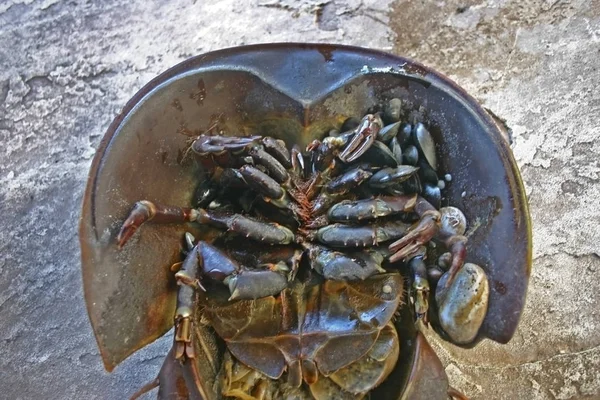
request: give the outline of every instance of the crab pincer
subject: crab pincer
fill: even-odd
[[[349,163],[357,159],[361,156],[372,146],[376,139],[379,132],[383,125],[383,123],[378,115],[367,114],[361,121],[358,127],[356,128],[355,133],[341,153],[338,156],[340,160],[346,163]]]
[[[419,215],[420,219],[416,226],[412,227],[407,234],[398,240],[389,245],[389,250],[394,254],[389,258],[390,262],[394,262],[408,258],[419,250],[420,246],[427,244],[438,232],[440,228],[440,224],[441,214],[431,204],[421,197],[419,195],[414,207],[414,211]]]
[[[223,167],[238,167],[244,158],[238,156],[244,153],[250,147],[258,143],[261,138],[260,136],[245,137],[213,136],[202,134],[192,144],[191,148],[199,165],[203,167],[206,171],[214,171],[216,165]]]
[[[183,262],[181,268],[175,275],[179,287],[177,298],[177,306],[175,316],[175,359],[182,359],[184,355],[188,358],[195,358],[194,350],[191,341],[193,322],[192,318],[194,306],[195,289],[205,290],[200,278],[207,277],[222,281],[228,276],[239,270],[239,266],[217,249],[205,242],[200,241],[190,251]]]
[[[388,248],[393,254],[388,261],[395,262],[400,260],[409,259],[417,254],[420,247],[424,245],[435,237],[442,242],[450,250],[451,256],[451,263],[449,271],[449,278],[446,282],[446,288],[450,285],[458,272],[465,262],[467,237],[463,236],[466,222],[456,223],[457,219],[465,220],[462,212],[454,207],[445,207],[438,211],[429,203],[424,199],[419,196],[414,206],[414,210],[420,217],[419,221],[405,236],[394,242]]]
[[[144,223],[151,220],[157,223],[181,223],[194,220],[197,213],[194,209],[190,208],[169,206],[157,204],[146,200],[142,200],[137,202],[134,206],[128,217],[121,227],[117,237],[118,247],[122,248],[125,244],[133,235],[138,228]]]

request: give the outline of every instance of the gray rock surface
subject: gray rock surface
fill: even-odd
[[[454,385],[475,399],[600,399],[600,235],[600,208],[596,204],[600,194],[600,70],[600,1],[575,0],[510,0],[421,2],[407,0],[317,1],[307,0],[197,1],[161,2],[110,0],[104,2],[47,0],[5,0],[0,3],[0,324],[0,399],[122,399],[156,375],[171,339],[159,340],[126,361],[110,375],[104,372],[82,299],[77,227],[81,199],[92,156],[107,126],[131,96],[154,76],[192,55],[234,45],[279,41],[334,42],[377,48],[412,57],[450,76],[510,125],[513,131],[513,149],[529,194],[534,230],[534,264],[528,301],[519,330],[507,346],[485,342],[469,352],[446,344],[435,343]]]

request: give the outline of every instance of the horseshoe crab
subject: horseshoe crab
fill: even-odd
[[[339,128],[349,116],[362,115],[387,98],[401,99],[405,106],[402,112],[427,123],[436,144],[438,169],[454,176],[445,193],[446,200],[462,209],[469,224],[478,228],[469,233],[468,253],[471,261],[483,267],[490,281],[489,305],[485,319],[474,340],[458,344],[469,348],[485,337],[505,344],[515,331],[524,300],[531,261],[531,238],[526,199],[507,143],[493,119],[458,87],[440,75],[412,61],[368,50],[340,46],[283,44],[244,47],[207,54],[176,66],[147,85],[132,99],[111,126],[95,157],[86,192],[80,230],[86,303],[106,368],[110,370],[130,354],[163,334],[173,325],[177,288],[170,266],[177,263],[184,229],[205,241],[216,232],[191,226],[148,226],[132,239],[137,243],[119,252],[114,241],[131,204],[142,198],[165,204],[190,204],[198,172],[193,166],[183,167],[180,162],[187,146],[186,137],[176,132],[201,130],[208,121],[219,120],[225,132],[243,132],[245,136],[261,134],[305,147],[321,132]],[[415,310],[404,306],[393,323],[398,333],[399,359],[389,376],[376,389],[379,398],[441,399],[447,397],[448,383],[440,363],[412,322]],[[169,353],[159,376],[159,397],[173,390],[189,397],[219,398],[214,389],[222,367],[242,373],[245,366],[233,363],[211,330],[198,326],[191,337],[201,348],[194,362],[182,365],[176,361],[176,350]],[[434,318],[431,325],[444,337],[449,338]],[[204,94],[200,103],[194,95],[201,88]]]

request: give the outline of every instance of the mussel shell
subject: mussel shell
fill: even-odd
[[[362,162],[365,161],[370,163],[375,166],[385,166],[394,167],[398,166],[398,162],[396,158],[390,149],[383,143],[377,140],[376,140],[366,152],[358,159]]]
[[[439,180],[437,174],[429,165],[425,160],[421,158],[418,162],[419,170],[419,175],[423,183],[427,183],[432,185],[437,186]]]
[[[437,163],[436,150],[435,143],[431,135],[427,129],[423,124],[419,122],[415,126],[413,130],[413,141],[416,146],[432,168],[437,171]]]
[[[422,197],[426,200],[437,209],[439,209],[441,205],[441,192],[438,186],[434,186],[427,183],[423,184]]]
[[[403,189],[402,184],[394,184],[394,185],[387,187],[385,191],[388,194],[394,196],[399,196],[404,195],[406,194]]]
[[[402,154],[402,149],[396,137],[393,137],[389,145],[390,149],[391,149],[394,156],[399,164],[402,164],[403,159]]]
[[[436,266],[432,266],[427,269],[427,275],[430,281],[438,281],[444,273],[444,272],[440,267]]]
[[[404,150],[402,155],[403,157],[403,162],[404,164],[416,166],[418,162],[419,158],[419,153],[416,147],[412,145],[408,145]]]
[[[406,194],[410,194],[421,193],[423,189],[418,174],[416,174],[406,181],[407,182],[402,183],[402,191]]]
[[[445,252],[438,257],[437,261],[437,265],[444,270],[444,271],[449,269],[451,265],[452,259],[452,254],[449,252]],[[439,210],[442,212],[443,208]]]
[[[397,136],[399,142],[402,147],[404,147],[408,145],[410,141],[412,134],[412,130],[413,128],[411,124],[407,123],[403,123],[400,127]]]
[[[377,139],[382,142],[387,143],[393,138],[397,135],[400,125],[400,121],[395,123],[384,126],[378,133]]]
[[[369,180],[369,186],[376,188],[385,188],[405,181],[415,174],[418,169],[414,167],[405,165],[401,165],[395,168],[384,168],[374,174]]]
[[[358,127],[361,121],[359,118],[355,117],[350,117],[345,120],[340,128],[340,132],[345,132],[353,130]]]

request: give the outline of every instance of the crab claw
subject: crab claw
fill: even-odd
[[[406,258],[418,251],[420,247],[430,241],[437,233],[439,229],[440,213],[436,210],[428,210],[423,213],[418,225],[411,230],[403,237],[390,245],[389,249],[393,254],[389,260],[392,263]]]
[[[145,222],[152,219],[154,217],[156,210],[154,204],[148,201],[139,201],[134,206],[128,217],[122,226],[117,238],[119,248],[122,248],[126,242],[130,239],[138,228]]]
[[[195,353],[192,342],[192,321],[189,315],[177,316],[175,324],[175,358],[178,360],[183,360],[185,355],[186,359],[191,359],[195,358]]]
[[[377,115],[367,114],[361,121],[352,138],[342,152],[338,156],[340,160],[347,163],[352,162],[365,153],[374,142],[383,124],[380,117]]]
[[[137,201],[127,219],[123,224],[117,237],[118,247],[122,248],[125,244],[134,234],[139,227],[146,222],[152,220],[158,223],[174,223],[190,221],[194,221],[197,217],[197,211],[193,209],[157,204],[147,200]]]
[[[466,246],[467,238],[464,236],[457,235],[451,237],[445,241],[446,246],[450,249],[450,253],[452,254],[452,260],[451,265],[448,271],[449,276],[446,282],[445,287],[449,287],[458,272],[463,265],[466,257]]]

